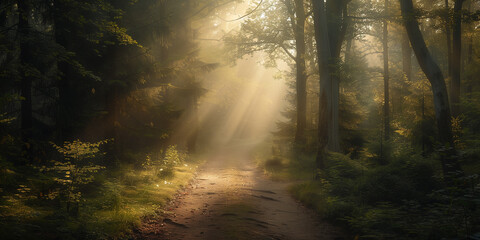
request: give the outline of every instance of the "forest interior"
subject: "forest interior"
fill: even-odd
[[[0,0],[0,239],[246,239],[250,240],[379,239],[480,239],[480,0]]]

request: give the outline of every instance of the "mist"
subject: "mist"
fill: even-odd
[[[0,2],[0,239],[280,239],[284,240],[343,239],[477,239],[480,234],[480,165],[478,160],[480,139],[479,2],[472,0],[443,1],[439,0],[180,0],[5,0]]]

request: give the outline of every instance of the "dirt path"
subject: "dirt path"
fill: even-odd
[[[269,180],[263,174],[252,162],[241,161],[237,159],[217,157],[217,159],[209,162],[199,171],[199,175],[190,188],[178,195],[176,199],[167,206],[163,221],[158,219],[149,219],[145,221],[140,239],[149,239],[191,240],[200,239],[217,240],[226,239],[247,239],[251,240],[262,239],[300,240],[323,239],[338,239],[339,233],[326,223],[319,222],[312,213],[294,201],[286,191],[287,184]]]

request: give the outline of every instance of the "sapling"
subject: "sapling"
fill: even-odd
[[[53,179],[62,185],[60,193],[66,203],[67,212],[70,212],[73,203],[75,204],[74,215],[78,214],[79,208],[79,204],[82,199],[82,194],[80,190],[80,186],[90,183],[94,180],[94,174],[105,167],[94,163],[93,160],[98,157],[105,154],[99,150],[99,146],[108,142],[108,140],[105,140],[93,143],[85,142],[79,140],[75,140],[71,142],[67,141],[61,146],[51,143],[56,150],[63,155],[63,159],[61,161],[53,160],[53,167],[45,167],[40,170],[54,171],[58,175]]]

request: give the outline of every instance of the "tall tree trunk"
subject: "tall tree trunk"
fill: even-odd
[[[447,67],[448,73],[447,77],[450,78],[452,75],[452,48],[451,29],[450,11],[449,6],[449,0],[445,0],[445,14],[444,18],[445,24],[445,30],[447,49]]]
[[[468,38],[467,49],[466,56],[466,60],[464,66],[464,68],[471,65],[472,63],[474,51],[473,53],[473,40],[474,34],[470,34]],[[470,101],[471,97],[472,88],[472,84],[473,78],[469,77],[466,82],[467,82],[465,89],[466,96]],[[473,23],[469,23],[468,25],[467,23],[468,30],[466,31],[470,32],[473,32],[475,27]],[[473,2],[473,0],[470,0],[468,4],[468,12],[470,12],[472,8]]]
[[[32,137],[32,124],[33,120],[32,109],[32,83],[34,78],[33,74],[34,74],[32,61],[33,57],[29,20],[30,18],[30,2],[27,0],[18,0],[17,3],[19,15],[18,29],[20,40],[20,68],[19,72],[21,73],[20,94],[22,99],[21,104],[21,139],[26,143],[28,143]],[[27,144],[27,151],[30,145]]]
[[[451,171],[459,170],[460,168],[456,159],[451,156],[455,154],[451,123],[451,117],[447,91],[445,81],[442,73],[439,67],[431,55],[427,47],[422,34],[419,28],[418,22],[415,18],[412,0],[400,0],[402,16],[410,41],[412,47],[414,51],[419,64],[424,73],[431,84],[433,93],[435,113],[437,124],[439,137],[439,141],[446,150],[447,157],[442,160],[442,164],[444,175]]]
[[[385,0],[385,17],[383,21],[383,52],[384,74],[384,137],[386,141],[388,141],[390,137],[390,124],[389,111],[390,113],[389,104],[389,66],[388,43],[388,23],[386,19],[388,15],[388,0]]]
[[[411,51],[411,47],[409,41],[407,33],[405,32],[402,36],[402,67],[404,76],[406,81],[411,81],[412,71]]]
[[[305,59],[306,48],[305,43],[305,21],[306,19],[303,0],[295,0],[295,18],[294,31],[296,46],[296,82],[297,104],[297,124],[295,138],[295,144],[305,144],[306,113],[307,96],[306,87],[307,77]]]
[[[328,62],[332,62],[329,65],[331,77],[331,101],[330,101],[332,112],[329,121],[332,123],[328,129],[329,132],[328,137],[328,150],[336,152],[340,151],[339,120],[339,84],[340,80],[339,67],[341,63],[340,55],[343,42],[345,38],[346,30],[348,25],[347,12],[347,4],[352,0],[326,0],[325,12],[331,58]]]
[[[412,51],[406,31],[403,31],[402,36],[402,67],[404,79],[402,79],[401,92],[400,96],[405,96],[407,93],[407,82],[411,82],[412,78]],[[397,112],[402,113],[403,111],[403,97],[401,97],[400,103],[401,103],[399,108],[397,108]]]
[[[332,126],[330,121],[332,113],[331,104],[331,89],[332,81],[329,64],[331,58],[329,38],[324,1],[322,0],[312,0],[313,5],[315,34],[317,52],[318,64],[320,76],[319,108],[318,125],[318,147],[316,159],[316,167],[322,170],[325,166],[325,153],[329,138],[329,133],[328,129]]]
[[[72,140],[72,128],[71,123],[72,115],[75,114],[70,103],[72,96],[70,80],[71,76],[71,67],[65,60],[59,60],[57,63],[59,73],[58,81],[57,83],[59,92],[58,109],[56,120],[58,134],[58,138],[62,141]],[[62,46],[68,52],[68,45],[69,41],[64,19],[62,19],[62,14],[64,14],[65,8],[61,1],[57,0],[54,3],[54,34],[56,43]]]
[[[317,168],[324,168],[324,163],[325,153],[327,149],[331,151],[340,151],[339,136],[339,74],[334,74],[339,72],[341,46],[344,40],[346,31],[348,25],[347,16],[347,5],[351,0],[330,0],[325,3],[323,0],[313,0],[314,23],[317,54],[320,76],[318,135]]]
[[[453,45],[452,58],[452,64],[451,71],[452,69],[451,84],[451,89],[450,93],[451,99],[451,106],[453,118],[459,115],[460,92],[461,72],[461,53],[462,49],[461,34],[461,23],[462,19],[461,12],[464,0],[456,0],[454,5],[453,28],[453,36],[452,40]]]

